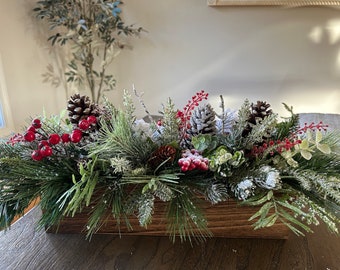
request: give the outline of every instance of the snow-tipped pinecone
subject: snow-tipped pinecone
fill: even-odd
[[[148,161],[148,163],[152,169],[155,169],[164,162],[167,163],[172,163],[174,160],[177,152],[175,148],[169,145],[165,145],[160,147],[155,151],[152,153],[151,157]]]
[[[77,126],[80,121],[87,118],[88,116],[92,115],[96,117],[100,116],[99,115],[99,111],[98,106],[91,102],[90,98],[89,97],[84,95],[80,97],[80,94],[73,94],[69,99],[67,105],[68,114],[70,122],[74,125]]]
[[[264,101],[257,101],[257,103],[256,104],[252,103],[251,106],[251,112],[247,121],[248,121],[249,124],[247,126],[243,131],[242,136],[245,137],[251,132],[252,128],[252,126],[257,124],[257,121],[261,120],[268,116],[272,114],[272,110],[268,108],[270,108],[270,104],[269,104]]]
[[[193,136],[197,136],[199,134],[209,134],[213,135],[217,133],[215,116],[216,116],[215,112],[210,104],[207,104],[202,106],[196,107],[191,116],[190,121],[190,126],[186,131],[186,137],[182,140],[181,145],[182,148],[185,148],[192,149],[193,147],[191,140]]]

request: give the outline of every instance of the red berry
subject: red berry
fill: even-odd
[[[36,161],[39,161],[43,159],[43,157],[40,152],[40,150],[34,150],[31,155],[32,159]]]
[[[63,143],[66,143],[70,141],[70,135],[66,133],[65,133],[61,135],[61,139]]]
[[[35,133],[36,132],[36,128],[35,127],[31,125],[32,126],[28,127],[27,131],[31,131]]]
[[[181,170],[184,172],[188,171],[189,168],[187,166],[183,166],[182,165]]]
[[[40,150],[40,154],[44,157],[46,157],[51,156],[53,151],[51,147],[49,146],[43,146]]]
[[[35,137],[35,133],[31,131],[27,131],[24,135],[24,139],[29,142],[30,142],[34,141],[36,136]]]
[[[82,133],[76,132],[73,131],[70,137],[70,139],[73,143],[77,143],[81,141],[80,140],[82,139]]]
[[[93,124],[95,124],[97,122],[97,118],[93,115],[91,115],[87,117],[87,121],[88,121],[90,125]]]
[[[158,126],[162,126],[162,121],[160,120],[158,120],[157,123]]]
[[[60,136],[57,134],[51,134],[49,137],[49,143],[53,145],[58,144],[60,141]]]
[[[202,170],[206,171],[207,169],[208,171],[208,165],[206,163],[202,162],[200,165],[199,169]]]
[[[41,128],[41,123],[40,119],[36,118],[37,119],[33,119],[32,122],[32,126],[36,128]]]
[[[90,125],[89,121],[88,121],[85,119],[81,120],[78,124],[78,127],[83,130],[87,130],[88,129]]]
[[[44,147],[45,146],[49,146],[49,142],[47,140],[43,140],[39,142],[38,147],[40,149]]]
[[[75,129],[71,132],[73,133],[77,133],[82,134],[82,131],[79,129]]]

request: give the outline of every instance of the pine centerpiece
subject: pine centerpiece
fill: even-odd
[[[221,113],[216,113],[207,101],[208,94],[202,91],[193,96],[182,110],[176,109],[170,98],[164,106],[160,118],[150,123],[137,119],[132,98],[128,92],[124,93],[124,109],[117,109],[108,101],[101,105],[94,105],[87,96],[73,95],[67,103],[68,116],[35,117],[22,134],[16,134],[0,141],[0,228],[8,228],[15,217],[21,214],[34,199],[39,198],[43,213],[38,225],[43,228],[53,228],[63,224],[64,219],[76,219],[80,214],[86,220],[82,226],[88,237],[104,228],[110,222],[121,231],[135,229],[140,226],[150,230],[158,230],[158,234],[169,234],[173,241],[178,235],[181,240],[196,238],[200,240],[215,234],[226,236],[218,231],[230,221],[238,218],[223,206],[237,207],[241,213],[249,215],[246,220],[229,231],[242,231],[242,226],[252,222],[255,231],[281,224],[289,228],[299,236],[311,231],[310,225],[325,222],[332,232],[338,233],[340,193],[340,137],[338,132],[327,132],[327,124],[315,123],[298,126],[298,115],[294,114],[291,107],[285,106],[292,116],[282,120],[271,110],[270,105],[262,100],[252,105],[247,99],[235,115],[224,108],[224,101],[221,95]],[[209,221],[212,212],[216,221]],[[160,223],[166,226],[160,229]],[[145,108],[144,102],[139,98]]]

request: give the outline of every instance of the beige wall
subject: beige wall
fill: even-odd
[[[108,97],[119,104],[122,88],[131,89],[133,83],[139,91],[143,91],[146,103],[152,113],[157,113],[161,103],[171,96],[179,107],[183,106],[193,93],[202,89],[211,93],[212,103],[216,105],[218,95],[222,93],[225,98],[226,106],[235,109],[248,97],[252,102],[260,99],[267,100],[278,111],[282,111],[281,101],[293,106],[296,112],[319,112],[340,113],[340,10],[332,8],[298,8],[292,9],[264,7],[223,7],[215,8],[206,6],[206,0],[170,0],[166,1],[144,0],[126,0],[123,13],[127,22],[143,26],[148,31],[141,39],[131,40],[134,50],[121,52],[112,70],[118,79],[117,90]],[[1,40],[0,45],[10,102],[16,127],[20,126],[28,115],[40,113],[44,107],[50,112],[57,112],[64,107],[66,98],[62,89],[57,91],[47,84],[42,83],[41,73],[45,72],[45,66],[51,61],[51,57],[43,46],[42,39],[37,37],[38,29],[28,14],[33,0],[0,1],[0,30]],[[140,116],[144,113],[139,109]]]

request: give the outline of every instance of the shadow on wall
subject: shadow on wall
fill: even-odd
[[[146,3],[139,4],[134,1],[127,3],[130,16],[136,16],[130,21],[137,21],[149,31],[131,53],[124,54],[124,60],[120,61],[118,89],[130,89],[133,82],[140,91],[145,91],[144,99],[153,105],[152,112],[157,112],[160,103],[165,101],[170,95],[178,107],[184,106],[188,98],[197,91],[203,89],[210,93],[212,98],[217,100],[219,94],[224,94],[227,107],[238,108],[245,98],[255,101],[259,99],[267,100],[277,110],[283,109],[282,102],[292,105],[296,112],[340,112],[340,88],[339,51],[340,15],[337,9],[324,7],[298,8],[291,9],[264,7],[249,7],[241,8],[231,7],[215,8],[207,7],[189,0],[184,3],[178,4],[179,14],[175,16],[164,7],[165,3],[157,3],[151,6]],[[181,14],[185,10],[191,10],[185,16]],[[176,3],[172,3],[173,10],[177,8]],[[155,22],[154,17],[163,19]]]

